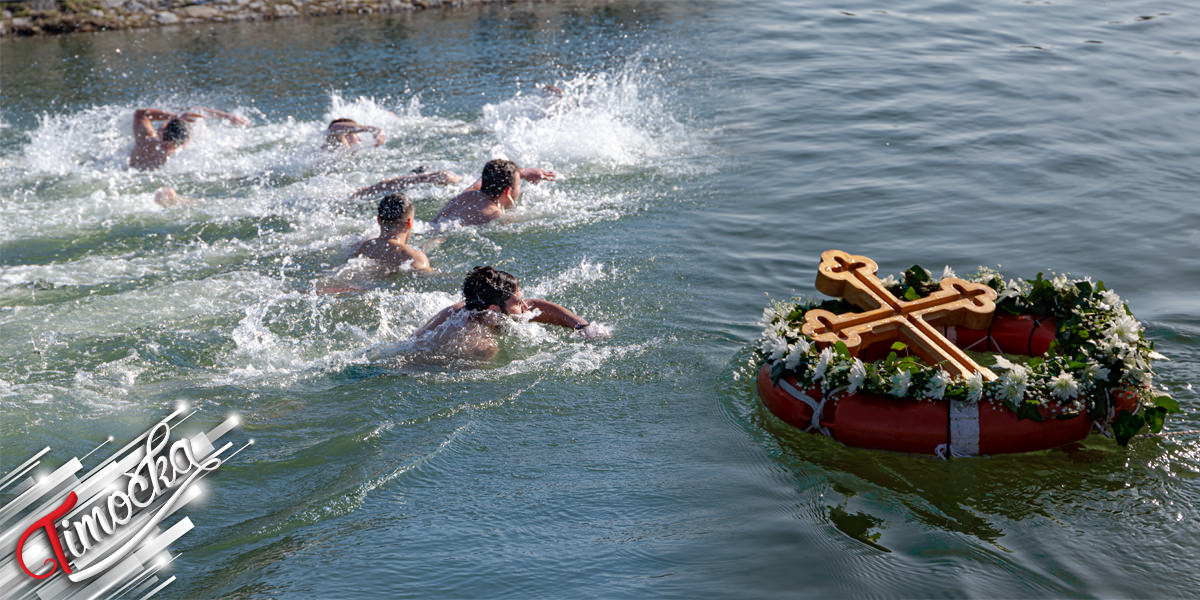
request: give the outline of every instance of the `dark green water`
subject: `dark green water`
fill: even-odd
[[[182,398],[202,409],[193,419],[210,426],[236,411],[254,445],[214,476],[171,570],[175,597],[826,597],[1190,597],[1196,587],[1197,438],[1141,439],[1125,450],[1107,440],[1031,455],[950,461],[850,449],[782,426],[754,398],[748,348],[768,295],[810,294],[818,254],[833,246],[874,257],[886,273],[917,263],[967,272],[984,263],[1018,276],[1049,270],[1101,278],[1125,298],[1169,361],[1160,378],[1185,408],[1170,430],[1200,429],[1192,383],[1200,370],[1199,257],[1197,58],[1188,7],[1179,3],[1033,4],[992,1],[969,5],[917,2],[880,10],[812,3],[533,5],[3,41],[0,50],[0,467],[10,468],[47,444],[59,460],[87,453],[108,435],[131,438]],[[373,281],[365,268],[342,266],[347,247],[374,229],[372,207],[344,199],[353,189],[422,165],[470,173],[495,155],[560,172],[559,182],[526,187],[521,206],[502,225],[449,232],[429,254],[441,276]],[[456,296],[463,272],[490,263],[519,275],[526,289],[613,328],[611,340],[587,341],[537,326],[514,327],[496,364],[435,366],[364,358],[371,348],[397,344]],[[126,171],[131,111],[144,105],[178,109],[195,103],[238,111],[254,120],[248,130],[212,125],[157,174]],[[333,160],[316,149],[325,122],[341,115],[384,128],[387,144]],[[579,103],[567,113],[545,116],[536,90],[545,83],[560,83]],[[418,219],[430,220],[454,189],[416,189]],[[198,203],[165,210],[152,200],[161,184]],[[348,280],[370,288],[359,294],[315,295],[312,287]]]

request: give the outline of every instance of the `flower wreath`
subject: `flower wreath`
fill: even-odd
[[[759,362],[769,364],[773,383],[791,374],[803,389],[818,388],[830,400],[861,392],[896,398],[936,401],[989,402],[1009,407],[1021,418],[1044,420],[1047,411],[1065,419],[1086,412],[1096,423],[1112,423],[1111,431],[1100,428],[1123,445],[1145,427],[1160,433],[1167,413],[1179,411],[1179,405],[1167,393],[1153,391],[1151,360],[1167,358],[1155,351],[1126,304],[1102,283],[1058,275],[1047,280],[1041,272],[1032,280],[1005,279],[999,272],[983,267],[966,280],[984,284],[998,291],[997,310],[1016,315],[1053,316],[1059,327],[1046,355],[1017,362],[996,354],[994,368],[1004,372],[996,381],[986,381],[977,373],[967,377],[954,377],[941,368],[927,365],[908,353],[905,344],[896,341],[886,359],[868,363],[851,356],[843,343],[820,348],[801,332],[805,312],[818,307],[838,313],[862,311],[843,300],[774,302],[763,311],[763,330],[757,349]],[[890,276],[882,282],[895,295],[912,301],[937,291],[939,284],[929,271],[915,264],[900,277]],[[1113,416],[1112,392],[1124,389],[1137,395],[1137,409],[1132,413],[1124,409]],[[942,277],[954,277],[954,273],[947,267]]]

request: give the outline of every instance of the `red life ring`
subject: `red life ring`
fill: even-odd
[[[830,403],[823,400],[819,389],[800,390],[795,379],[789,376],[781,379],[778,385],[772,383],[769,366],[763,363],[757,375],[758,393],[769,410],[785,422],[806,431],[824,433],[848,446],[910,453],[941,454],[952,448],[957,434],[971,446],[973,453],[983,455],[1037,451],[1080,441],[1090,433],[1092,424],[1086,413],[1064,419],[1044,411],[1045,420],[1020,419],[1010,409],[985,402],[978,403],[977,412],[965,417],[951,413],[951,403],[896,399],[863,393],[850,394]],[[959,328],[951,337],[959,347],[1012,354],[1040,355],[1045,353],[1056,332],[1053,320],[997,314],[989,330],[979,331]],[[1113,394],[1116,409],[1135,410],[1137,401],[1135,394],[1119,391]],[[977,410],[955,402],[959,410]]]

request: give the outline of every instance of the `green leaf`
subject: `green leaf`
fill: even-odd
[[[784,361],[777,361],[771,368],[770,376],[773,384],[778,384],[778,382],[782,377],[784,373]]]
[[[896,341],[891,346],[891,350],[901,352],[907,350],[907,346],[904,342]]]
[[[839,340],[834,345],[834,350],[837,355],[848,358],[850,355],[848,348],[844,342]]]
[[[1028,419],[1036,422],[1040,422],[1045,420],[1040,411],[1037,405],[1023,402],[1019,404],[1016,412],[1019,419]]]
[[[1162,407],[1156,407],[1152,409],[1145,410],[1144,420],[1153,433],[1158,433],[1162,430],[1166,415],[1168,411]]]
[[[906,290],[904,294],[904,299],[910,301],[916,300],[920,297],[914,287],[909,286]]]
[[[1155,405],[1164,409],[1168,412],[1177,412],[1180,410],[1180,406],[1178,402],[1169,396],[1164,395],[1153,398]]]
[[[1121,410],[1112,424],[1112,429],[1116,440],[1120,445],[1125,446],[1141,429],[1146,421],[1139,415],[1135,415],[1126,410]]]

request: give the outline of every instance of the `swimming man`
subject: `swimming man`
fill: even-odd
[[[589,338],[608,337],[608,333],[603,327],[593,324],[556,303],[540,299],[526,299],[516,278],[511,274],[487,266],[474,268],[463,282],[464,300],[442,310],[414,334],[417,344],[435,352],[454,354],[480,360],[491,360],[499,352],[495,337],[505,316],[537,311],[531,321],[570,328]]]
[[[524,180],[535,183],[545,180],[553,180],[557,177],[554,172],[536,168],[520,168],[513,162],[502,159],[495,159],[485,164],[480,179],[470,187],[448,202],[432,221],[433,225],[455,220],[464,225],[482,225],[499,218],[505,210],[513,207],[520,193],[520,181]]]
[[[135,111],[133,121],[134,148],[131,152],[129,163],[130,167],[141,170],[152,170],[161,167],[170,156],[186,145],[190,137],[190,124],[207,116],[218,117],[226,120],[235,125],[249,125],[247,118],[204,107],[197,107],[181,114],[176,114],[157,109],[145,108]],[[156,130],[153,123],[157,121],[166,121],[161,128]]]
[[[361,143],[360,133],[369,133],[374,136],[376,148],[385,142],[385,136],[378,127],[361,125],[348,118],[337,118],[330,122],[327,128],[323,149],[332,150],[345,147],[347,148],[356,146]]]
[[[425,273],[432,272],[427,256],[421,250],[408,245],[413,223],[414,207],[412,202],[401,193],[392,193],[383,197],[379,202],[377,219],[380,229],[380,235],[376,238],[360,243],[352,253],[351,257],[366,257],[374,260],[390,270],[409,270]]]

